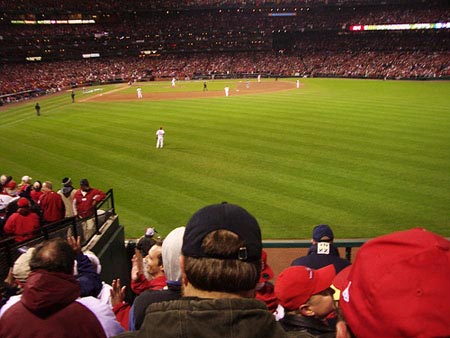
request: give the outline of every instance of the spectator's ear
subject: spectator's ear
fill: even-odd
[[[315,314],[313,310],[312,310],[310,305],[306,303],[307,304],[303,304],[299,307],[299,311],[302,316],[309,317],[313,317]]]

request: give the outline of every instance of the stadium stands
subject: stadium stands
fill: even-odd
[[[179,78],[203,78],[215,75],[264,74],[268,76],[317,76],[336,77],[440,79],[450,77],[450,32],[448,27],[441,29],[388,30],[366,31],[351,30],[352,25],[442,23],[450,22],[450,9],[447,2],[440,0],[424,3],[420,1],[386,1],[375,5],[366,1],[307,1],[300,3],[292,1],[252,1],[244,3],[237,1],[180,1],[135,1],[130,2],[124,10],[117,1],[106,2],[68,1],[61,3],[53,1],[34,1],[0,2],[1,23],[0,44],[0,99],[4,104],[44,94],[58,92],[67,87],[79,87],[94,84],[162,79],[175,76]],[[85,24],[53,24],[52,20],[93,20]],[[36,23],[42,19],[47,23],[25,24],[25,20]],[[83,53],[90,57],[83,59]]]

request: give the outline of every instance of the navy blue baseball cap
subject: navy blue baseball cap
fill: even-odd
[[[227,259],[236,259],[247,262],[255,262],[261,259],[262,249],[261,231],[257,220],[247,211],[239,206],[225,203],[210,205],[202,208],[195,213],[187,223],[183,239],[182,252],[184,256],[199,258],[204,257],[208,258]],[[206,235],[217,230],[227,230],[236,234],[244,242],[244,246],[239,248],[238,252],[225,256],[212,255],[205,253],[202,247],[202,242]]]
[[[313,232],[313,240],[317,242],[324,241],[324,240],[329,241],[334,239],[334,235],[332,229],[326,224],[321,224],[314,227]]]

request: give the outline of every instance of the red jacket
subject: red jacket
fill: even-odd
[[[30,274],[25,285],[23,294],[20,301],[10,307],[4,314],[0,320],[0,337],[4,338],[23,337],[34,337],[57,338],[65,337],[78,338],[106,338],[105,331],[96,316],[86,307],[75,301],[80,294],[80,287],[74,276],[62,273],[37,270]]]
[[[19,208],[16,213],[12,214],[7,220],[4,229],[5,234],[11,236],[16,236],[15,241],[20,242],[30,239],[34,237],[33,231],[39,229],[40,225],[40,221],[39,217],[36,213],[32,212],[27,208]]]
[[[129,330],[129,314],[131,307],[128,303],[124,302],[115,305],[112,309],[115,315],[117,320],[123,328],[127,331]]]
[[[143,274],[140,274],[137,281],[133,280],[131,282],[131,289],[137,296],[141,293],[146,290],[158,290],[163,289],[166,285],[166,283],[167,279],[165,275],[163,275],[151,280],[147,280]]]
[[[53,191],[48,191],[42,195],[39,199],[38,205],[39,205],[42,211],[44,221],[49,223],[58,221],[64,219],[65,215],[65,206],[63,201],[60,195]]]
[[[274,285],[271,283],[266,281],[261,289],[257,290],[255,298],[264,302],[269,310],[273,313],[275,312],[278,306],[278,300],[274,292]]]
[[[75,193],[73,203],[75,213],[81,218],[89,217],[93,215],[95,210],[95,205],[106,197],[106,194],[102,191],[94,188],[90,188],[83,197],[82,189],[78,189]]]
[[[41,191],[37,191],[33,189],[32,189],[30,193],[30,197],[37,203],[42,195],[43,195],[43,192]]]

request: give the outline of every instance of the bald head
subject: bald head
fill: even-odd
[[[75,252],[67,242],[59,238],[55,238],[41,243],[37,246],[30,261],[30,271],[43,270],[51,272],[61,272],[69,274],[73,274],[74,261],[76,257]]]

